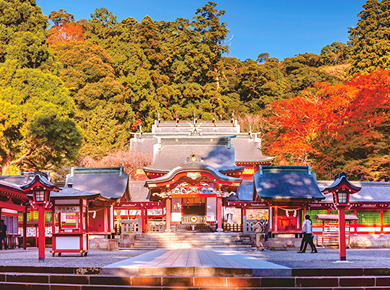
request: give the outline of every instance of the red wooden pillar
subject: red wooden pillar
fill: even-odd
[[[346,247],[345,228],[345,207],[343,206],[339,206],[338,214],[339,220],[339,254],[341,262],[346,260]]]
[[[146,207],[144,210],[144,232],[147,233],[148,231],[148,210]]]
[[[27,214],[28,212],[27,208],[27,204],[25,207],[25,210],[23,214],[23,249],[26,250],[26,246],[27,232]]]
[[[217,232],[221,232],[223,231],[222,226],[222,197],[218,196],[217,199],[217,224],[218,222]]]
[[[170,197],[168,196],[166,199],[166,227],[165,232],[171,232],[171,210],[172,212],[171,206],[171,202],[172,202]]]
[[[278,230],[277,223],[278,225],[278,208],[276,205],[274,209],[275,213],[274,230],[276,233]]]
[[[39,236],[38,240],[39,246],[39,262],[44,262],[45,258],[45,209],[44,205],[40,205],[39,207],[38,205],[38,228]]]
[[[145,209],[143,208],[141,208],[141,220],[142,218],[141,225],[141,230],[144,234],[145,230]]]
[[[107,208],[104,208],[103,213],[103,230],[104,232],[108,232],[108,219]],[[110,238],[109,236],[108,238]]]
[[[303,216],[300,221],[300,222],[304,221],[307,214],[307,209],[306,204],[303,209]]]
[[[246,216],[246,212],[245,208],[241,207],[241,231],[244,231],[244,227],[247,225],[244,225],[244,220],[246,221],[246,218],[244,219],[244,216]]]
[[[384,232],[384,210],[382,209],[380,210],[380,214],[381,230],[381,234],[385,233]]]

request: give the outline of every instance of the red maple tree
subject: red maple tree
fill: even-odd
[[[270,108],[273,115],[267,120],[271,129],[265,136],[266,155],[276,156],[275,163],[279,165],[310,165],[311,161],[310,157],[318,151],[313,145],[314,140],[318,138],[318,130],[322,125],[334,127],[338,122],[334,115],[335,111],[343,111],[346,105],[352,97],[354,88],[342,85],[332,85],[325,83],[316,83],[313,87],[305,90],[301,95],[291,99],[274,102]]]
[[[319,174],[319,178],[330,179],[342,170],[348,173],[350,180],[379,180],[386,181],[390,180],[390,70],[381,69],[366,75],[355,75],[352,80],[338,85],[333,85],[318,83],[305,91],[299,96],[289,100],[285,100],[272,103],[271,110],[273,114],[268,120],[271,129],[265,136],[266,155],[276,156],[275,163],[281,165],[312,165],[314,171]]]
[[[333,120],[338,120],[328,127],[323,124],[318,131],[319,137],[313,145],[316,147],[315,162],[315,169],[319,174],[325,178],[330,178],[342,170],[348,174],[350,179],[377,181],[390,181],[390,71],[381,69],[370,74],[362,75],[356,75],[350,82],[346,82],[344,86],[355,88],[353,98],[347,105],[342,114],[339,112],[333,112]]]
[[[49,44],[53,44],[57,42],[63,42],[80,41],[84,41],[84,37],[85,31],[83,27],[72,22],[70,23],[63,24],[59,25],[56,25],[50,28],[49,31],[50,36],[48,37],[47,41]]]

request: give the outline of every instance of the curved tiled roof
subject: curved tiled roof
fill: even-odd
[[[279,199],[323,199],[325,198],[318,187],[316,177],[315,179],[315,174],[310,171],[310,167],[306,166],[260,166],[260,171],[254,174],[254,179],[257,195],[262,198]]]
[[[146,180],[146,183],[159,183],[166,182],[171,180],[178,174],[184,172],[189,172],[193,171],[202,172],[208,172],[220,180],[228,182],[241,182],[242,180],[241,178],[237,178],[224,175],[214,168],[208,165],[200,163],[185,163],[173,169],[170,172],[163,176],[157,178]]]
[[[359,192],[350,195],[350,202],[361,202],[368,203],[379,202],[383,202],[390,203],[390,182],[376,182],[354,181],[350,181],[350,183],[357,187],[361,187],[361,190]],[[318,185],[321,191],[326,188],[331,186],[334,181],[318,181]],[[332,194],[330,193],[325,195],[325,199],[321,202],[328,203],[333,203]]]
[[[122,197],[127,191],[128,187],[128,174],[124,173],[118,168],[96,168],[76,168],[73,174],[68,174],[66,178],[65,188],[70,187],[78,190],[95,193],[100,193],[104,197],[114,199],[118,199]]]

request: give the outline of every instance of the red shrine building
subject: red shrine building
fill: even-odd
[[[143,168],[144,175],[138,175],[138,181],[129,181],[129,201],[117,203],[114,208],[119,211],[122,219],[142,217],[143,231],[149,231],[149,224],[163,224],[165,232],[176,231],[251,231],[250,225],[255,219],[264,218],[269,220],[269,229],[273,234],[284,233],[300,233],[303,209],[325,198],[317,185],[315,174],[310,171],[310,167],[270,167],[273,157],[263,156],[261,148],[261,140],[256,133],[241,133],[236,120],[228,121],[196,121],[191,122],[185,121],[156,121],[150,133],[138,132],[131,140],[130,150],[149,154],[153,156],[153,165]]]

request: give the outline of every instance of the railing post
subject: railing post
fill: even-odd
[[[139,232],[142,233],[142,217],[138,217],[138,222],[135,232]]]
[[[244,234],[247,234],[248,233],[247,224],[247,219],[245,215],[243,218],[243,230]]]

